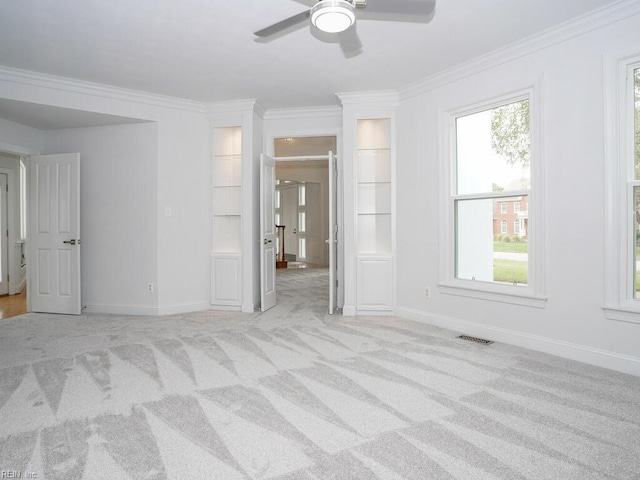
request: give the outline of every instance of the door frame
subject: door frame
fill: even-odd
[[[9,233],[7,238],[8,250],[8,260],[7,264],[9,271],[10,278],[9,285],[9,295],[19,294],[21,290],[16,282],[20,276],[20,266],[19,255],[16,250],[21,243],[20,230],[20,220],[19,213],[20,197],[19,193],[20,187],[19,176],[20,170],[18,157],[18,169],[0,167],[0,174],[7,174],[9,190],[7,197],[7,226]],[[19,157],[25,157],[25,165],[28,165],[28,154],[14,151],[14,149],[4,147],[0,143],[0,152]],[[23,288],[27,288],[26,280]],[[16,211],[18,215],[16,218]]]
[[[344,173],[342,143],[342,129],[312,129],[306,130],[297,130],[294,132],[287,130],[270,131],[265,136],[265,143],[263,150],[277,162],[294,161],[328,160],[328,154],[316,156],[284,157],[274,157],[274,140],[277,138],[297,138],[327,136],[335,136],[336,140],[337,152],[333,152],[335,158],[337,173],[336,203],[337,207],[338,242],[337,255],[337,277],[338,281],[337,304],[338,308],[342,308],[344,304],[345,293],[344,274],[345,257],[344,240],[344,194],[345,190],[344,185]]]

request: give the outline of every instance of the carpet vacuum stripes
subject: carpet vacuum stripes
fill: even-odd
[[[326,315],[328,278],[324,268],[278,271],[278,305],[269,312],[249,314],[210,311],[162,317],[87,314],[76,317],[29,313],[0,323],[0,478],[34,478],[52,480],[146,479],[267,479],[290,480],[370,479],[589,480],[640,479],[640,379],[504,344],[482,345],[456,338],[458,333],[393,317],[347,317]]]

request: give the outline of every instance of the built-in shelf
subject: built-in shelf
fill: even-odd
[[[218,127],[213,129],[212,184],[211,208],[212,220],[212,243],[211,266],[212,273],[211,290],[211,304],[219,306],[239,307],[241,305],[242,277],[241,265],[242,225],[242,128],[238,126]]]
[[[392,204],[391,161],[391,139],[390,118],[377,118],[375,119],[358,119],[357,126],[356,165],[357,207],[357,251],[359,255],[391,255]]]
[[[213,175],[212,208],[213,219],[212,224],[212,253],[241,253],[241,217],[242,195],[241,179],[242,161],[242,127],[221,127],[214,130],[212,169]]]

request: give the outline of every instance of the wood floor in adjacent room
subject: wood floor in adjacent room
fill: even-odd
[[[26,299],[26,287],[20,294],[14,295],[6,295],[0,296],[0,319],[5,319],[21,315],[27,312]]]

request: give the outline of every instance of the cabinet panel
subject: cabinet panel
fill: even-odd
[[[375,258],[359,257],[357,261],[358,265],[358,283],[357,306],[358,310],[392,310],[392,263],[390,257],[381,257]]]
[[[211,303],[215,305],[230,305],[239,306],[241,297],[241,264],[240,255],[222,255],[218,256],[214,255],[211,259],[212,282],[211,283]]]

